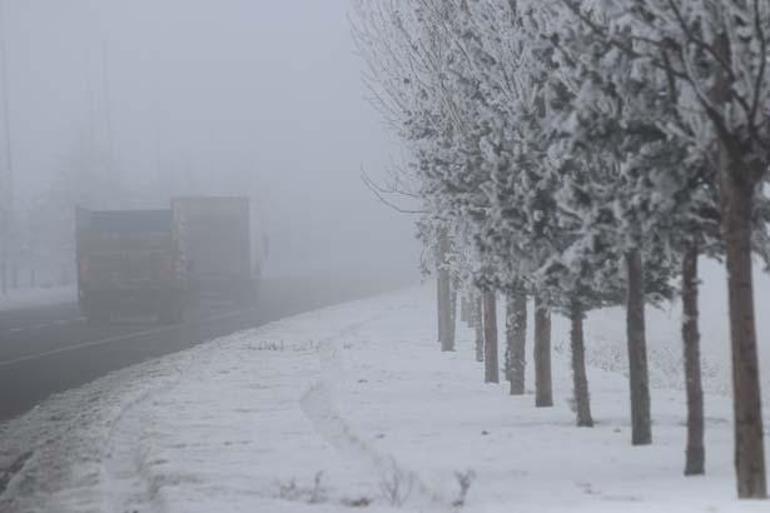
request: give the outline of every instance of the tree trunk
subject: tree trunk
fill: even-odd
[[[451,343],[450,335],[451,297],[449,273],[445,270],[439,269],[437,279],[438,331],[438,340],[441,345],[442,351],[450,351],[453,349]]]
[[[571,307],[570,318],[571,316],[571,330],[570,335],[571,347],[573,382],[574,401],[576,410],[578,427],[593,427],[593,423],[590,406],[590,399],[585,360],[584,329],[583,331],[584,311],[576,300]]]
[[[485,383],[499,383],[498,356],[497,320],[496,313],[496,296],[494,291],[484,292],[483,299],[484,337]]]
[[[632,445],[647,445],[652,443],[649,385],[645,327],[645,291],[641,253],[637,248],[626,253],[627,275],[627,338],[629,365],[629,376],[631,409]]]
[[[437,270],[437,300],[438,340],[441,345],[442,351],[454,351],[454,333],[453,327],[451,280],[449,271],[446,267],[446,260],[449,249],[448,238],[444,232],[439,235],[436,260]]]
[[[527,312],[526,295],[521,289],[508,295],[506,305],[506,376],[510,383],[510,395],[521,395],[525,394],[526,338],[526,316]]]
[[[698,246],[696,242],[692,242],[687,245],[683,259],[682,276],[682,284],[683,320],[682,329],[687,400],[687,437],[685,475],[701,475],[705,473],[704,422],[704,412],[700,354],[700,337],[698,327]]]
[[[455,351],[456,331],[457,307],[458,298],[457,287],[455,283],[450,282],[450,289],[449,314],[447,320],[448,324],[447,329],[447,347],[450,349],[441,349],[447,351]]]
[[[767,496],[764,453],[762,409],[758,361],[753,294],[751,247],[751,219],[754,188],[748,177],[749,171],[740,167],[734,168],[727,156],[723,155],[721,164],[720,197],[723,225],[723,237],[726,243],[726,260],[728,275],[728,286],[734,401],[735,457],[738,494],[740,498],[763,498]]]
[[[472,322],[471,316],[470,305],[469,299],[467,294],[463,293],[461,296],[460,305],[460,321],[465,323],[470,326]]]
[[[537,407],[549,407],[553,406],[552,380],[551,371],[551,325],[550,312],[548,308],[537,295],[535,298],[535,317],[534,336],[535,340],[534,357],[535,370],[536,404]]]
[[[734,422],[735,437],[734,458],[739,498],[767,498],[767,487],[765,469],[762,410],[757,348],[753,292],[751,241],[753,200],[758,177],[766,172],[766,164],[754,169],[743,160],[749,156],[747,151],[724,133],[719,134],[719,190],[722,233],[726,246],[726,262],[728,274],[728,291],[732,358]],[[719,68],[712,95],[718,107],[730,101],[732,85],[725,72]],[[723,31],[717,35],[715,42],[716,53],[731,67],[732,52],[729,36]]]
[[[484,362],[484,338],[483,311],[482,296],[479,295],[473,299],[473,322],[475,330],[475,356],[477,362]]]
[[[513,340],[512,325],[513,309],[514,295],[510,292],[506,294],[505,301],[505,314],[504,318],[505,328],[505,341],[504,364],[504,378],[510,383],[512,376],[512,352]]]

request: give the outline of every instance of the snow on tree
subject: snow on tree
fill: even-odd
[[[764,455],[751,282],[751,250],[768,259],[768,200],[762,194],[770,157],[770,95],[767,77],[770,7],[763,2],[743,0],[676,2],[668,0],[447,0],[395,0],[374,5],[358,2],[370,29],[362,31],[373,84],[389,121],[408,146],[425,214],[420,221],[427,246],[436,246],[439,233],[448,233],[453,245],[445,264],[459,283],[473,283],[485,291],[502,291],[509,300],[505,369],[513,394],[522,392],[521,322],[515,320],[525,294],[536,296],[536,371],[540,404],[549,404],[548,314],[551,308],[571,318],[574,386],[579,425],[591,425],[582,323],[587,310],[626,302],[632,409],[632,443],[649,444],[652,440],[643,306],[682,294],[684,311],[683,336],[688,399],[687,475],[704,472],[703,417],[697,322],[697,255],[726,255],[729,279],[736,422],[736,467],[740,497],[765,497]],[[682,275],[681,292],[672,287],[672,277]]]
[[[766,142],[770,133],[770,90],[767,77],[770,9],[766,2],[740,0],[676,2],[657,0],[642,2],[631,0],[580,3],[569,0],[558,0],[609,52],[620,54],[646,71],[646,79],[662,74],[676,92],[675,101],[677,115],[688,127],[678,135],[689,140],[688,152],[697,159],[705,159],[716,168],[709,181],[718,192],[722,233],[726,249],[733,362],[735,419],[735,455],[738,495],[743,498],[766,498],[766,480],[751,270],[751,259],[756,199],[766,178],[770,155]],[[668,129],[676,132],[678,127],[669,125]]]

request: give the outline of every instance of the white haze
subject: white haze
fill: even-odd
[[[268,274],[289,274],[336,270],[383,271],[404,275],[415,272],[418,253],[412,220],[379,204],[359,179],[362,165],[376,177],[386,168],[393,152],[378,115],[364,99],[360,65],[348,28],[346,0],[294,0],[290,2],[251,0],[2,0],[8,55],[9,110],[15,174],[17,224],[32,225],[29,212],[49,202],[52,188],[96,189],[97,194],[72,193],[93,207],[163,207],[170,195],[187,193],[246,194],[256,196],[271,242]]]

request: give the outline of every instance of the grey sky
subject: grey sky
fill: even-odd
[[[160,200],[144,190],[184,193],[186,188],[229,194],[254,189],[260,190],[274,248],[271,266],[274,272],[291,272],[309,264],[313,267],[407,267],[416,263],[417,248],[410,219],[390,211],[375,201],[358,178],[362,164],[375,175],[381,172],[391,153],[387,136],[374,110],[366,103],[346,17],[347,0],[4,0],[9,56],[9,88],[18,184],[25,199],[40,193],[85,141],[94,138],[106,144],[106,124],[110,122],[114,157],[109,172],[133,192],[133,203],[152,203]]]

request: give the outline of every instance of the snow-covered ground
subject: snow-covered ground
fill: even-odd
[[[532,394],[514,399],[506,394],[506,385],[483,385],[481,364],[474,362],[470,330],[460,329],[457,353],[442,354],[434,340],[433,288],[426,286],[320,310],[215,341],[178,354],[116,372],[85,387],[56,396],[24,416],[0,427],[0,468],[12,469],[0,477],[0,512],[176,512],[180,513],[253,512],[283,513],[352,511],[454,511],[461,498],[460,481],[471,480],[463,512],[691,512],[768,511],[768,503],[735,501],[732,465],[730,402],[723,392],[730,376],[714,357],[707,374],[707,477],[683,478],[684,396],[677,386],[681,377],[676,313],[650,312],[653,382],[654,446],[631,448],[627,409],[628,392],[623,370],[622,312],[614,309],[592,315],[587,328],[593,410],[598,423],[594,429],[577,429],[567,401],[570,396],[566,322],[554,320],[556,407],[536,410]],[[721,335],[708,324],[724,321],[705,319],[704,344]]]
[[[10,290],[4,295],[0,292],[0,311],[35,306],[51,305],[72,302],[76,300],[76,290],[74,286],[67,287],[36,288],[30,289],[16,289]]]

